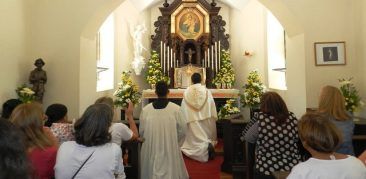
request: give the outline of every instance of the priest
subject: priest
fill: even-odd
[[[214,159],[214,147],[217,143],[217,136],[216,127],[217,113],[215,103],[211,93],[205,86],[201,84],[201,75],[198,73],[194,73],[191,77],[192,85],[186,89],[184,93],[181,108],[183,115],[187,121],[187,128],[186,137],[182,147],[181,148],[182,152],[188,157],[201,162],[206,162],[210,159]]]

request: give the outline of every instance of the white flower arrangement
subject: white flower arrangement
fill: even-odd
[[[18,94],[18,99],[24,103],[28,103],[32,102],[35,98],[35,92],[24,84],[23,85],[17,88],[16,90],[17,96]]]
[[[140,93],[137,85],[133,83],[131,77],[130,78],[131,72],[129,71],[123,71],[121,77],[121,81],[122,82],[118,83],[118,88],[113,94],[116,98],[114,102],[115,105],[123,108],[127,108],[128,107],[128,103],[131,102],[134,104],[137,104],[141,102],[141,93]]]
[[[259,74],[257,70],[254,70],[250,72],[247,80],[247,84],[246,84],[242,87],[244,88],[244,92],[241,96],[241,102],[243,105],[243,107],[248,106],[252,108],[256,108],[258,107],[260,103],[260,99],[266,89],[265,85],[261,82]]]
[[[352,77],[348,79],[339,79],[340,89],[345,99],[345,102],[346,110],[350,112],[353,112],[358,108],[364,105],[364,104],[361,100],[361,98],[358,93],[358,91],[352,82],[351,83],[352,78]]]
[[[159,81],[166,81],[169,85],[170,79],[169,81],[169,77],[165,76],[162,71],[161,65],[159,61],[159,56],[157,52],[156,51],[152,51],[151,54],[151,58],[148,62],[148,68],[146,74],[146,79],[149,85],[154,85]]]
[[[235,100],[236,99],[229,99],[225,102],[227,103],[222,107],[220,109],[218,115],[219,119],[223,119],[227,118],[232,115],[237,114],[241,113],[240,112],[240,110],[237,106],[237,104]]]
[[[235,82],[235,73],[230,58],[230,54],[228,51],[222,50],[220,69],[220,70],[216,75],[212,82],[217,87],[221,86],[219,85],[221,84],[225,84],[231,86],[233,86]]]

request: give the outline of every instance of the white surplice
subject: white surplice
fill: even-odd
[[[184,94],[181,106],[181,110],[185,119],[187,120],[187,127],[186,137],[182,147],[181,148],[182,152],[187,156],[198,161],[203,162],[208,162],[208,144],[211,143],[214,147],[217,142],[217,136],[216,127],[217,113],[215,103],[211,93],[206,87],[200,84],[194,84],[187,88]]]
[[[142,145],[141,152],[141,178],[146,179],[185,179],[189,178],[180,149],[181,144],[183,143],[186,130],[186,122],[183,117],[179,106],[173,103],[169,102],[165,108],[161,109],[155,109],[151,103],[144,107],[140,116],[140,124],[139,128],[140,134],[145,140]]]

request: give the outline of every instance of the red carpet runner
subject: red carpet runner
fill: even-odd
[[[216,156],[214,160],[211,160],[206,163],[202,163],[191,159],[183,155],[185,164],[190,177],[190,179],[220,179],[221,167],[221,165],[223,161],[223,156]]]

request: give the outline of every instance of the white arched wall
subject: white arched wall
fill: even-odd
[[[284,28],[286,32],[287,36],[286,41],[286,71],[287,91],[279,91],[279,92],[286,102],[290,111],[292,111],[299,117],[306,112],[307,102],[306,84],[305,53],[305,43],[304,30],[302,26],[289,9],[283,1],[263,0],[257,0],[261,3],[277,18]]]
[[[293,17],[290,12],[283,3],[276,1],[277,2],[265,1],[266,0],[260,1],[264,5],[277,17],[284,27],[289,36],[287,40],[287,55],[288,60],[287,62],[288,72],[287,70],[288,91],[280,93],[286,100],[290,110],[294,111],[297,115],[301,115],[305,111],[306,105],[305,71],[304,58],[304,38],[301,27]],[[90,18],[81,35],[80,40],[80,62],[79,107],[79,113],[81,114],[89,104],[91,104],[97,97],[105,95],[112,95],[113,91],[108,91],[97,93],[94,89],[96,85],[95,79],[96,75],[95,69],[96,61],[90,59],[95,59],[95,36],[100,26],[109,14],[113,12],[121,4],[125,2],[122,0],[117,1],[111,1],[104,4],[101,8],[97,9],[95,14]],[[117,69],[119,65],[126,66],[126,64],[118,64]],[[239,78],[244,78],[243,75]],[[238,84],[239,89],[241,84]],[[227,19],[228,23],[231,22]]]

